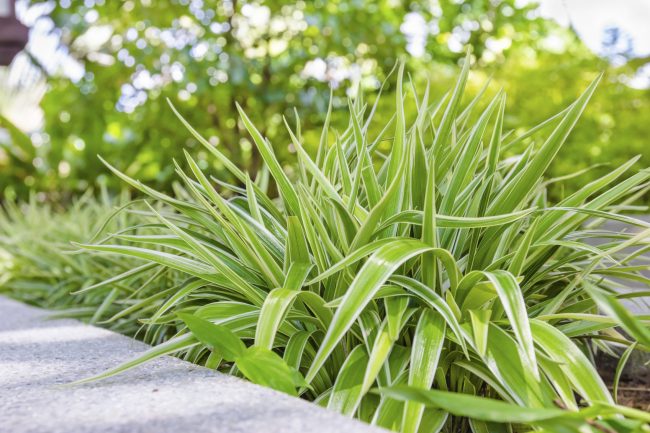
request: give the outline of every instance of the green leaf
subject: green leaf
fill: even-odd
[[[435,226],[441,228],[453,228],[460,229],[492,227],[497,226],[506,225],[519,220],[535,212],[536,208],[532,208],[501,215],[497,215],[478,217],[467,217],[433,214],[435,221]],[[402,223],[407,223],[417,225],[422,225],[424,220],[423,212],[416,210],[407,210],[396,214],[387,219],[382,223],[377,231],[381,230],[393,224]],[[428,222],[433,217],[426,217]]]
[[[408,383],[412,388],[429,389],[432,385],[445,339],[445,321],[438,313],[427,308],[422,313],[416,327],[411,353]],[[417,433],[424,411],[424,406],[418,402],[406,401],[401,431],[405,433]]]
[[[509,212],[517,208],[523,199],[535,186],[538,180],[546,170],[563,144],[579,118],[601,79],[603,75],[599,75],[588,87],[584,92],[570,107],[553,132],[542,146],[534,155],[530,162],[500,191],[490,206],[489,210],[490,214]]]
[[[300,215],[300,206],[297,194],[288,178],[276,158],[272,147],[252,123],[239,104],[235,104],[246,129],[251,135],[256,146],[266,164],[277,183],[288,210],[294,215]]]
[[[387,324],[385,320],[380,327],[374,340],[363,378],[361,392],[362,395],[367,393],[375,381],[390,354],[396,339],[391,337]]]
[[[267,296],[261,309],[256,329],[255,341],[255,345],[271,349],[277,332],[289,309],[293,303],[296,297],[300,295],[300,291],[311,268],[311,264],[293,263],[289,269],[284,287],[272,290]]]
[[[538,378],[538,373],[535,350],[525,303],[522,292],[514,276],[510,273],[506,271],[484,272],[485,277],[493,284],[500,299],[518,341],[524,351],[527,362],[527,368]]]
[[[368,260],[361,269],[351,284],[335,314],[327,333],[306,376],[306,380],[310,382],[324,363],[340,340],[350,327],[380,287],[402,263],[411,258],[430,250],[431,248],[416,240],[396,240],[379,248]]]
[[[616,369],[613,382],[613,388],[612,392],[615,402],[618,403],[618,389],[621,375],[630,356],[636,347],[638,343],[634,343],[625,350],[621,356]]]
[[[72,382],[70,385],[76,385],[105,379],[111,377],[129,370],[159,357],[177,352],[191,347],[198,344],[197,340],[193,335],[187,334],[171,339],[148,350],[134,359],[123,363],[100,374]]]
[[[560,409],[523,407],[492,399],[459,393],[435,390],[424,390],[419,388],[407,386],[396,386],[379,390],[380,394],[402,401],[419,403],[431,407],[439,408],[458,416],[469,417],[476,420],[506,423],[530,424],[562,417],[565,413]]]
[[[474,336],[474,340],[477,352],[483,357],[486,353],[490,318],[492,311],[490,310],[469,310],[469,313]]]
[[[363,346],[357,345],[350,353],[337,376],[337,379],[329,399],[328,408],[339,412],[350,417],[357,410],[362,394],[362,387],[364,376],[368,362],[368,356]]]
[[[640,343],[646,347],[650,347],[650,328],[642,323],[624,306],[615,298],[589,283],[585,281],[583,283],[588,293],[596,302],[600,309],[606,314],[616,320],[619,325]]]
[[[177,313],[178,317],[186,324],[193,335],[204,344],[217,350],[226,361],[232,362],[242,356],[246,349],[244,344],[234,333],[224,326],[214,324],[207,320],[185,313]]]
[[[288,366],[288,365],[279,355],[272,351],[261,347],[254,346],[247,349],[241,356],[236,359],[236,363],[237,367],[247,379],[254,383],[268,387],[292,395],[297,395],[296,387],[308,386],[298,371]]]
[[[534,340],[552,360],[562,365],[566,375],[576,390],[590,403],[600,402],[613,403],[613,400],[605,385],[593,366],[581,350],[567,337],[554,327],[544,322],[537,320],[531,320],[531,328]]]
[[[385,299],[385,303],[386,315],[388,334],[393,341],[397,340],[403,324],[404,313],[408,307],[409,302],[409,298],[405,296],[401,296],[397,297],[390,297]]]

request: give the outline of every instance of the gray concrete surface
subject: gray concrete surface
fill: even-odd
[[[640,314],[645,315],[650,314],[650,297],[646,296],[629,300],[623,300],[623,304],[631,311],[635,314]],[[643,230],[641,227],[632,226],[615,221],[607,221],[602,228],[616,232],[639,233]],[[616,289],[621,293],[626,293],[632,291],[640,291],[649,289],[641,282],[637,282],[613,278],[614,281],[619,281],[622,285]],[[643,260],[637,260],[630,264],[648,266],[648,260],[650,260],[650,253],[646,252]],[[644,221],[650,223],[650,215],[632,215],[636,218]],[[650,266],[640,273],[645,277],[650,279]],[[603,240],[594,239],[590,243],[597,245]],[[629,253],[633,252],[635,248],[624,250]]]
[[[106,330],[86,325],[74,320],[43,320],[49,313],[0,296],[0,433],[137,433],[141,432],[162,433],[235,433],[242,432],[277,433],[294,432],[379,433],[383,431],[289,396],[167,356],[117,376],[99,382],[71,387],[57,386],[98,373],[134,357],[149,346]]]

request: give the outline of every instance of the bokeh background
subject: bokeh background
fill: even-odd
[[[388,77],[377,116],[394,110],[394,76],[388,75],[399,58],[406,61],[411,80],[418,87],[430,83],[433,95],[441,98],[455,76],[459,62],[468,48],[474,65],[469,89],[476,94],[489,81],[486,92],[493,93],[502,87],[508,92],[507,127],[522,131],[566,107],[598,72],[605,71],[604,81],[548,175],[569,177],[551,191],[557,198],[635,155],[642,154],[638,167],[650,165],[650,0],[483,0],[373,1],[347,0],[282,1],[134,0],[18,0],[17,17],[31,28],[29,44],[9,67],[0,69],[0,197],[62,202],[78,194],[102,185],[115,192],[122,186],[96,158],[100,155],[128,174],[158,188],[171,189],[174,176],[172,161],[188,148],[205,168],[215,164],[180,124],[165,102],[168,97],[198,131],[252,172],[260,163],[236,115],[235,102],[239,103],[279,151],[289,171],[294,157],[281,118],[294,122],[294,106],[299,114],[304,141],[314,149],[332,88],[334,99],[334,128],[346,128],[337,122],[337,111],[346,109],[348,99],[361,90],[372,102],[381,83]]]

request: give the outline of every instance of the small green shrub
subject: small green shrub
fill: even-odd
[[[517,138],[502,130],[506,95],[498,93],[484,107],[479,97],[463,105],[462,96],[469,71],[467,61],[454,89],[432,104],[428,90],[410,94],[418,108],[418,117],[407,123],[404,114],[403,68],[399,72],[395,115],[378,136],[367,135],[375,110],[360,98],[350,104],[348,129],[330,132],[328,115],[315,158],[304,150],[300,131],[289,129],[299,161],[293,179],[282,170],[272,147],[240,109],[241,118],[266,166],[254,181],[181,119],[190,131],[237,180],[238,186],[210,179],[187,153],[190,174],[176,166],[182,183],[174,198],[156,191],[110,167],[123,180],[159,204],[147,212],[154,222],[137,224],[101,242],[80,245],[87,250],[135,259],[144,263],[115,276],[132,302],[128,312],[172,338],[139,358],[89,380],[107,377],[163,354],[180,353],[189,359],[311,400],[352,417],[400,432],[575,431],[641,431],[648,414],[618,406],[594,367],[591,356],[598,350],[610,352],[627,348],[650,350],[648,319],[632,316],[619,301],[644,295],[638,290],[622,296],[614,289],[628,282],[645,282],[635,261],[648,249],[649,224],[623,214],[649,189],[650,173],[647,169],[623,179],[634,159],[556,204],[548,203],[543,176],[594,92],[599,78],[567,109]],[[133,278],[170,270],[188,278],[159,296],[138,297],[138,285],[126,284]],[[503,153],[537,133],[549,136],[541,147],[529,147],[516,158],[503,159]],[[610,219],[643,229],[639,232],[610,232],[601,224]]]

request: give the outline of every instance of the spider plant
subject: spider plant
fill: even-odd
[[[466,60],[453,90],[433,103],[429,89],[403,88],[403,66],[398,71],[394,116],[373,134],[375,108],[359,98],[349,103],[347,130],[330,130],[331,105],[315,156],[307,152],[299,127],[286,126],[298,159],[294,178],[285,173],[270,144],[240,108],[241,120],[266,165],[254,180],[176,114],[192,135],[231,173],[236,185],[210,178],[187,153],[187,170],[175,165],[182,186],[173,197],[152,189],[107,164],[115,174],[150,198],[149,225],[137,225],[102,242],[80,244],[83,249],[135,259],[152,272],[168,268],[188,278],[163,296],[139,301],[143,323],[169,329],[176,335],[138,358],[86,381],[104,378],[163,354],[179,353],[197,362],[305,398],[339,412],[385,428],[401,432],[596,431],[647,431],[648,414],[618,405],[592,364],[595,351],[650,350],[648,317],[634,317],[620,302],[648,293],[639,289],[620,294],[618,287],[649,282],[638,272],[647,266],[640,259],[649,246],[650,225],[625,213],[650,187],[650,170],[628,173],[636,158],[554,204],[547,201],[544,173],[564,143],[598,85],[598,76],[578,99],[556,115],[517,137],[504,129],[506,97],[502,91],[484,102],[484,95],[463,101],[470,63]],[[612,219],[639,230],[609,231],[602,224]],[[407,122],[404,106],[408,103],[417,107],[417,116]]]
[[[113,257],[96,254],[78,254],[70,246],[71,241],[96,241],[108,230],[118,233],[122,229],[132,230],[133,226],[143,222],[137,211],[138,201],[132,202],[126,193],[112,199],[104,189],[98,198],[91,191],[76,199],[64,210],[59,206],[39,202],[34,195],[28,202],[22,203],[7,200],[0,209],[0,292],[25,302],[50,309],[56,310],[55,317],[73,317],[90,323],[103,325],[122,333],[135,335],[140,328],[137,319],[129,316],[129,307],[150,295],[149,289],[159,293],[168,286],[174,287],[176,275],[170,272],[147,275],[132,271],[132,261],[127,257]],[[134,275],[129,278],[116,279],[111,277],[124,272]],[[138,308],[138,315],[144,313]],[[163,339],[149,341],[154,343]]]

